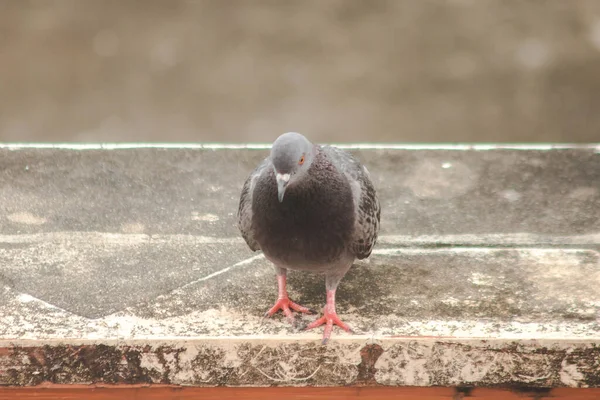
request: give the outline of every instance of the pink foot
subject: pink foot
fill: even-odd
[[[324,309],[324,316],[316,320],[308,325],[305,329],[308,330],[325,324],[322,343],[324,346],[329,340],[331,336],[334,324],[335,325],[339,326],[347,332],[352,333],[352,329],[348,325],[341,321],[336,312],[335,307],[335,290],[327,290],[327,304]]]
[[[292,325],[295,325],[293,315],[291,310],[303,313],[314,313],[314,311],[308,308],[299,305],[293,302],[289,299],[286,287],[286,274],[281,274],[277,275],[278,287],[278,299],[273,307],[265,314],[265,318],[273,316],[277,311],[282,310],[285,315]]]
[[[306,327],[306,330],[325,325],[323,337],[322,344],[327,344],[331,336],[333,328],[333,325],[337,325],[343,329],[347,332],[351,333],[352,329],[339,318],[335,312],[333,314],[329,314],[325,311],[325,315],[311,323]]]
[[[294,324],[294,318],[291,310],[303,313],[312,313],[312,311],[308,308],[301,306],[296,303],[291,301],[289,298],[285,297],[286,298],[279,298],[276,302],[274,306],[265,314],[265,317],[270,317],[274,315],[277,311],[282,310],[284,314],[291,323]]]

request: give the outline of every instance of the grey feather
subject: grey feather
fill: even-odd
[[[256,181],[269,164],[269,160],[265,158],[259,165],[249,176],[246,180],[242,188],[238,210],[238,227],[245,241],[252,251],[260,250],[260,246],[254,237],[254,232],[252,226],[252,206],[254,189],[256,185]]]
[[[327,301],[323,316],[306,327],[311,328],[325,324],[323,343],[328,342],[333,324],[338,325],[348,332],[352,330],[339,319],[335,310],[335,295],[339,282],[351,267],[356,258],[363,259],[370,255],[377,239],[380,221],[380,203],[367,170],[353,155],[335,147],[314,145],[302,135],[294,132],[288,132],[278,137],[273,144],[270,155],[252,172],[243,185],[238,212],[238,226],[248,246],[254,251],[261,250],[267,259],[273,262],[278,279],[279,296],[275,306],[266,313],[270,316],[280,308],[293,321],[290,308],[304,312],[309,310],[289,301],[286,288],[286,270],[291,269],[322,273],[325,277]]]
[[[345,174],[351,185],[353,195],[355,214],[355,220],[353,236],[353,240],[351,245],[352,251],[357,259],[363,259],[369,257],[376,242],[380,224],[380,215],[381,209],[379,200],[368,171],[353,155],[336,147],[330,146],[322,146],[325,153],[332,159],[335,166]]]
[[[276,186],[271,158],[267,158],[253,171],[243,185],[238,212],[238,226],[246,243],[254,251],[262,249],[266,255],[279,260],[288,268],[314,269],[310,264],[333,264],[345,253],[361,260],[370,255],[377,239],[380,221],[380,203],[368,172],[354,156],[338,148],[330,146],[315,146],[315,161],[310,169],[305,183],[289,191],[285,201],[279,205],[276,200]]]

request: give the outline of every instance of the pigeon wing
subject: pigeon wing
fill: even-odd
[[[351,186],[353,194],[355,214],[355,219],[353,237],[350,247],[353,252],[358,259],[363,259],[369,257],[376,242],[379,230],[381,209],[379,200],[368,170],[351,154],[341,149],[331,146],[323,146],[323,149],[339,171],[344,173],[348,180]]]
[[[245,241],[252,251],[260,250],[260,247],[258,243],[254,238],[254,232],[252,224],[252,210],[253,194],[257,179],[259,179],[269,163],[268,159],[265,159],[250,175],[246,180],[242,188],[238,210],[238,227]]]

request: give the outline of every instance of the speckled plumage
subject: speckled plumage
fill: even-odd
[[[376,241],[380,222],[380,205],[373,185],[365,168],[349,153],[332,146],[317,146],[317,157],[309,172],[310,181],[289,189],[284,203],[278,203],[274,172],[267,157],[246,180],[242,189],[238,213],[238,226],[245,241],[253,251],[262,250],[276,258],[280,258],[290,261],[289,267],[299,261],[298,269],[308,269],[301,266],[304,256],[309,265],[335,261],[344,250],[361,260],[369,256]]]
[[[272,160],[273,154],[262,162],[249,176],[242,188],[238,213],[238,226],[248,246],[254,251],[262,250],[266,257],[273,262],[277,273],[285,278],[285,269],[314,271],[325,274],[327,289],[335,292],[336,287],[355,259],[364,259],[370,255],[377,238],[380,221],[380,204],[368,172],[354,156],[336,147],[312,145],[311,162],[303,177],[286,188],[284,200],[278,201],[278,188],[275,176],[276,172]],[[291,164],[286,158],[279,165]],[[286,151],[293,154],[287,145]]]

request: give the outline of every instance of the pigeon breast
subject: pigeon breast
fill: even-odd
[[[287,188],[283,202],[279,202],[277,195],[277,187],[273,168],[265,168],[255,182],[252,198],[252,228],[254,238],[267,257],[286,268],[308,270],[316,270],[326,268],[346,256],[352,242],[355,223],[355,211],[352,188],[344,173],[339,171],[319,147],[316,156],[305,177],[298,183]]]

